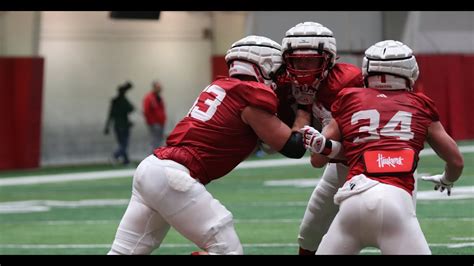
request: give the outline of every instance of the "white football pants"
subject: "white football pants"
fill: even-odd
[[[154,249],[158,248],[171,226],[202,249],[212,254],[243,254],[242,246],[234,228],[232,214],[206,190],[204,186],[189,175],[189,170],[182,165],[170,160],[161,160],[151,154],[141,162],[134,173],[132,194],[130,202],[117,230],[109,255],[120,254],[150,254]]]
[[[320,243],[322,238],[327,231],[331,223],[338,212],[339,206],[334,203],[333,199],[339,187],[343,185],[348,172],[348,167],[340,163],[328,163],[320,180],[313,192],[309,201],[299,230],[298,241],[300,247],[307,250],[316,251]]]
[[[432,254],[421,229],[415,213],[412,197],[403,189],[369,179],[362,174],[353,178],[359,177],[360,182],[349,180],[339,191],[336,196],[336,200],[343,194],[339,210],[327,233],[323,238],[315,254],[358,254],[364,247],[375,247],[380,249],[383,254]],[[365,187],[362,191],[357,191],[357,187]]]
[[[337,191],[345,182],[349,168],[343,164],[339,163],[328,163],[319,182],[313,192],[310,198],[299,230],[298,241],[300,247],[307,250],[316,251],[323,237],[327,232],[331,223],[339,210],[339,206],[334,203],[333,198]],[[415,188],[413,194],[413,204],[416,211],[416,203],[417,181],[415,177]]]

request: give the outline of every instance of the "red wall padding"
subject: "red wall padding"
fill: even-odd
[[[212,71],[212,75],[211,80],[213,81],[219,76],[228,76],[228,68],[225,61],[225,56],[221,55],[216,55],[211,58]]]
[[[41,122],[42,106],[43,72],[44,58],[20,58],[6,57],[0,59],[0,158],[0,169],[34,168],[39,166],[40,156]]]
[[[456,140],[474,139],[474,55],[469,55],[465,54],[459,55],[449,54],[451,55],[418,55],[416,56],[420,71],[419,77],[415,87],[420,90],[434,100],[439,111],[441,123],[443,124],[447,132]]]

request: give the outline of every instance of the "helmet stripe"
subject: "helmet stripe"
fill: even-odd
[[[262,45],[256,44],[240,44],[238,45],[233,46],[230,48],[243,47],[247,47],[252,46],[263,47],[270,48],[274,49],[278,51],[282,51],[280,49],[272,46],[266,45],[260,44]]]

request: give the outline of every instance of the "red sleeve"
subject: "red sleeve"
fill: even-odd
[[[354,65],[346,63],[337,63],[329,73],[328,77],[324,80],[320,87],[317,93],[317,98],[319,102],[323,104],[324,107],[329,110],[334,102],[337,95],[342,89],[352,87],[364,87],[362,73],[360,69]]]
[[[358,68],[356,68],[352,70],[355,76],[346,83],[343,87],[364,87],[364,85],[362,73],[360,69]]]
[[[334,86],[339,88],[339,91],[344,88],[355,87],[364,87],[362,72],[360,68],[352,64],[346,63],[338,63],[333,71],[335,76],[336,76]]]
[[[246,103],[250,106],[256,107],[267,111],[273,114],[277,113],[278,102],[276,94],[268,87],[263,84],[255,82],[247,82],[240,85],[239,91],[242,97]]]
[[[432,121],[439,121],[439,113],[435,105],[434,101],[423,93],[421,92],[416,92],[415,94],[420,98],[423,105],[424,109],[428,111],[432,118]]]
[[[335,120],[340,114],[340,110],[342,105],[342,98],[344,94],[344,90],[341,90],[337,95],[335,100],[331,106],[331,114]]]

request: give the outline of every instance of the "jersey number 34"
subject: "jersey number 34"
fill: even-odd
[[[414,134],[411,130],[412,113],[403,111],[398,111],[389,121],[385,126],[378,131],[380,124],[380,115],[378,111],[374,109],[365,110],[354,113],[351,118],[351,124],[353,125],[357,124],[359,120],[365,119],[369,119],[369,126],[362,126],[359,128],[359,132],[369,134],[369,136],[363,137],[356,137],[353,142],[355,143],[371,141],[380,139],[380,136],[396,137],[400,140],[409,140],[414,138]]]

